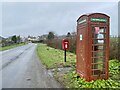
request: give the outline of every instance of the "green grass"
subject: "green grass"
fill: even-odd
[[[65,74],[61,77],[58,77],[60,75],[57,75],[58,80],[60,81],[58,82],[63,82],[61,83],[65,86],[63,87],[70,88],[120,88],[120,81],[116,81],[110,78],[107,80],[103,80],[105,79],[101,80],[100,79],[93,81],[93,80],[89,82],[85,81],[86,80],[82,78],[78,78],[78,76],[75,71],[71,71],[73,72],[68,72],[70,73]]]
[[[99,80],[93,81],[93,80],[89,82],[85,81],[85,79],[81,78],[77,78],[78,75],[76,74],[75,70],[71,70],[73,71],[66,73],[68,74],[64,74],[61,78],[57,73],[56,78],[60,81],[58,82],[62,82],[65,87],[68,88],[120,88],[120,76],[119,78],[120,72],[118,70],[118,66],[120,66],[120,62],[117,60],[110,60],[109,63],[109,79],[107,80],[103,80],[97,79]]]
[[[120,65],[120,61],[119,63],[118,60],[110,60],[109,63],[109,75],[110,75],[108,80],[101,80],[97,79],[99,80],[89,82],[85,81],[85,79],[80,78],[76,77],[79,75],[77,75],[75,70],[76,60],[76,55],[72,53],[68,52],[67,53],[67,61],[68,62],[64,63],[64,52],[65,51],[56,49],[46,46],[48,45],[42,44],[38,44],[37,49],[37,53],[40,58],[40,59],[42,62],[47,68],[48,69],[61,67],[65,67],[70,66],[74,68],[68,72],[64,74],[55,73],[54,75],[57,80],[62,83],[64,87],[69,88],[116,88],[120,87],[120,81],[118,80],[119,78],[118,66]]]
[[[67,53],[66,60],[67,60],[66,64],[64,61],[64,52],[65,51],[56,49],[46,46],[48,45],[42,44],[38,44],[37,51],[38,55],[40,58],[43,64],[45,64],[48,69],[53,68],[59,67],[63,67],[74,66],[75,64],[76,57],[75,54],[68,52]]]
[[[2,51],[14,48],[16,47],[26,45],[23,43],[19,44],[14,44],[9,46],[1,47],[0,46],[0,51]]]

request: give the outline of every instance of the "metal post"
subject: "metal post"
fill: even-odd
[[[66,48],[64,51],[64,62],[66,62]]]

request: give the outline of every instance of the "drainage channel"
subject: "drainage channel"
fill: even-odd
[[[51,69],[48,70],[48,74],[50,77],[54,77],[53,76],[57,70],[58,75],[59,74],[64,74],[68,72],[73,68],[71,67],[65,67],[63,68]]]

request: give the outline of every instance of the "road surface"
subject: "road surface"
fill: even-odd
[[[36,52],[35,50],[37,45],[32,43],[24,46],[21,46],[16,48],[1,52],[0,53],[2,53],[2,67],[0,68],[0,72],[2,72],[2,88],[59,88],[62,86],[56,81],[55,80],[55,79],[48,74],[46,69],[45,68],[41,63],[36,54]]]

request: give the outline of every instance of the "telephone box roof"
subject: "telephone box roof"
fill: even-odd
[[[77,20],[78,21],[81,17],[85,16],[88,17],[92,15],[103,15],[109,18],[111,18],[107,15],[102,13],[86,13],[88,14],[84,14],[80,16]]]

